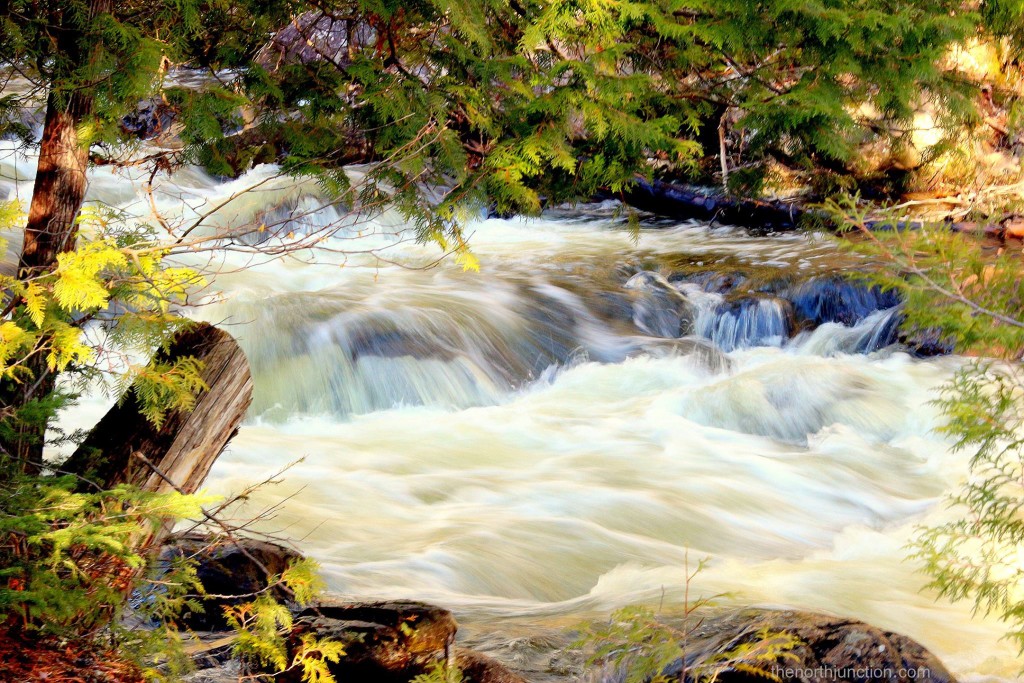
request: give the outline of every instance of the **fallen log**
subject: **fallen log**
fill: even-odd
[[[167,414],[159,429],[143,415],[133,390],[103,417],[81,445],[63,465],[61,470],[83,477],[81,488],[109,488],[118,484],[132,484],[146,491],[194,493],[205,479],[214,462],[237,431],[251,402],[253,386],[247,360],[241,348],[229,334],[204,322],[191,327],[178,335],[166,351],[157,356],[163,361],[192,356],[204,364],[201,376],[208,388],[198,397],[193,411],[173,410]]]
[[[780,231],[795,229],[810,215],[809,211],[796,204],[777,201],[766,201],[732,198],[657,180],[650,182],[639,178],[621,198],[628,204],[642,210],[668,217],[699,220],[755,228]]]
[[[639,178],[630,189],[620,196],[607,195],[602,198],[617,198],[638,209],[665,217],[697,220],[772,232],[794,230],[811,224],[838,232],[846,227],[838,225],[828,213],[794,203],[775,200],[767,201],[729,197],[700,188],[692,188],[657,180],[650,182]],[[983,235],[1002,240],[1009,238],[1024,239],[1024,220],[1015,215],[1010,215],[985,222],[942,221],[953,232]],[[868,220],[865,226],[870,230],[915,230],[923,228],[926,222],[914,220]]]

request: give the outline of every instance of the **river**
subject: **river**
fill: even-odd
[[[235,253],[204,266],[223,272],[214,285],[219,293],[192,314],[224,325],[246,348],[257,389],[250,417],[207,481],[209,492],[224,496],[302,457],[277,484],[254,493],[238,516],[274,507],[259,527],[291,538],[321,564],[330,592],[356,598],[416,598],[453,609],[467,638],[501,658],[542,668],[564,628],[632,602],[681,604],[686,564],[707,561],[689,589],[729,605],[788,606],[856,617],[920,640],[966,681],[1013,679],[1020,664],[995,619],[972,618],[967,606],[938,601],[907,556],[916,525],[948,518],[941,499],[965,474],[966,459],[932,431],[940,417],[929,402],[961,360],[914,358],[893,342],[895,316],[884,297],[851,293],[833,278],[857,263],[820,235],[759,235],[736,228],[651,220],[634,235],[613,204],[556,212],[536,220],[475,220],[468,229],[481,272],[465,272],[450,259],[436,264],[438,247],[401,240],[406,226],[393,215],[351,228],[328,247],[387,248],[387,263],[370,254],[311,254],[256,264]],[[189,170],[157,197],[170,212],[185,197],[212,204],[238,189]],[[145,217],[138,180],[101,170],[93,175],[90,196]],[[285,194],[299,214],[306,190],[282,187],[245,197],[215,220],[245,220]],[[31,160],[4,162],[0,196],[24,194]],[[88,425],[108,402],[94,397],[69,413],[64,426]],[[295,222],[294,230],[341,217],[328,207]],[[847,303],[838,313],[828,306],[837,296]],[[686,331],[704,339],[667,340]]]

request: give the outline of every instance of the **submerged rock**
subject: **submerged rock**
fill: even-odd
[[[633,322],[639,330],[652,336],[667,338],[677,338],[690,332],[695,313],[689,300],[661,275],[650,271],[641,271],[629,279],[624,286],[631,294],[633,301]]]
[[[886,391],[881,380],[869,373],[852,368],[841,368],[825,359],[809,358],[798,363],[784,357],[725,377],[685,397],[680,406],[680,414],[697,423],[742,433],[766,436],[777,440],[803,444],[812,435],[831,425],[844,424],[876,439],[886,440],[894,434],[906,408],[899,396]]]
[[[120,123],[122,131],[134,136],[141,140],[148,140],[164,136],[169,137],[179,113],[161,98],[151,98],[140,102],[134,111],[129,113],[122,118]]]
[[[527,683],[523,677],[515,673],[496,660],[492,658],[475,651],[463,648],[454,648],[455,665],[462,674],[463,681],[470,683]]]
[[[674,284],[684,283],[696,285],[704,291],[709,293],[726,294],[734,290],[745,282],[747,278],[744,274],[737,272],[725,272],[714,270],[707,270],[694,273],[672,275],[667,279]]]
[[[688,640],[687,670],[707,664],[738,646],[755,641],[761,631],[784,632],[797,637],[802,643],[790,651],[790,655],[765,665],[765,669],[782,683],[815,683],[819,681],[848,681],[852,683],[899,683],[922,680],[932,683],[955,683],[956,679],[930,651],[909,637],[878,628],[858,620],[805,612],[765,610],[742,610],[731,614],[706,620]],[[745,671],[740,667],[726,667],[719,676],[720,681],[731,683],[764,683],[764,675],[755,671]],[[665,673],[679,676],[682,665],[680,660]]]
[[[696,326],[696,333],[712,341],[725,352],[739,348],[755,346],[782,346],[790,337],[794,328],[792,307],[787,300],[770,297],[745,297],[740,299],[723,302],[708,313],[699,316]]]
[[[816,327],[824,323],[837,322],[846,325],[853,325],[875,312],[897,306],[900,302],[899,297],[895,291],[883,291],[879,287],[840,277],[816,278],[796,285],[781,293],[782,297],[791,301],[797,319],[809,327]]]
[[[837,330],[864,327],[851,334],[837,333],[834,341],[824,353],[869,353],[900,342],[899,327],[903,317],[899,315],[900,298],[898,294],[840,274],[813,278],[797,282],[786,280],[752,288],[741,272],[708,270],[695,274],[669,276],[668,280],[654,271],[641,270],[628,279],[624,287],[631,300],[630,312],[636,328],[647,335],[664,338],[694,335],[708,339],[727,353],[737,349],[761,346],[784,346],[797,336],[831,324]],[[942,352],[938,345],[922,344],[920,356]]]
[[[955,344],[952,339],[942,334],[940,330],[932,329],[915,330],[911,329],[906,331],[897,330],[899,342],[905,346],[908,350],[916,356],[924,358],[952,354],[955,350]]]
[[[182,683],[238,683],[243,674],[240,663],[236,660],[229,660],[227,662],[206,668],[203,668],[181,677]]]
[[[646,339],[641,343],[639,351],[633,353],[629,356],[647,355],[655,358],[688,357],[693,359],[697,365],[713,373],[728,372],[732,366],[731,362],[724,352],[709,340],[698,337],[686,337],[678,339]]]

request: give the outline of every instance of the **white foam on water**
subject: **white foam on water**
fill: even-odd
[[[935,598],[907,557],[916,524],[943,519],[942,497],[966,472],[966,460],[931,431],[940,419],[929,402],[959,360],[920,361],[898,352],[851,355],[883,330],[885,311],[852,328],[829,323],[782,347],[743,348],[754,323],[736,318],[707,335],[730,340],[726,363],[695,362],[684,342],[671,354],[645,354],[652,341],[599,312],[627,304],[616,269],[624,264],[683,254],[694,264],[777,269],[788,277],[842,262],[825,240],[806,235],[760,236],[688,223],[642,231],[637,240],[602,206],[591,217],[480,221],[469,228],[482,273],[463,273],[452,263],[414,270],[381,264],[370,254],[320,254],[315,265],[301,254],[226,274],[215,282],[224,300],[195,314],[227,324],[251,357],[256,381],[255,411],[210,475],[208,490],[225,496],[302,456],[281,485],[256,492],[239,515],[254,513],[295,494],[262,528],[290,536],[322,564],[330,590],[354,597],[406,597],[436,601],[476,625],[520,616],[559,625],[639,600],[681,600],[685,559],[709,558],[692,589],[698,593],[730,592],[729,603],[797,607],[857,617],[918,639],[965,679],[1014,678],[1018,665],[1001,624]],[[239,180],[219,184],[200,172],[187,169],[160,187],[157,200],[168,214],[187,221],[253,183],[264,183],[203,223],[200,231],[251,220],[272,206],[311,207],[311,188],[275,178],[276,168],[261,166]],[[407,265],[426,266],[438,258],[436,246],[402,242],[408,228],[392,215],[342,230],[335,247],[392,245]],[[137,178],[102,170],[92,173],[91,197],[114,203],[148,221]],[[24,197],[33,161],[5,155],[1,164],[0,195]],[[95,423],[106,401],[92,398],[64,418],[68,428]],[[199,264],[232,271],[252,263],[239,255]],[[314,227],[345,217],[331,206],[304,219]]]

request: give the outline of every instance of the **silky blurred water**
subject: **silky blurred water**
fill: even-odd
[[[259,528],[292,538],[321,563],[330,591],[350,598],[420,598],[453,609],[471,637],[493,643],[543,633],[636,601],[680,603],[686,561],[707,560],[690,593],[728,593],[725,604],[797,607],[855,617],[917,638],[966,680],[1013,679],[1019,666],[999,624],[937,599],[906,555],[916,525],[946,518],[941,496],[965,475],[966,460],[932,432],[940,418],[929,402],[959,362],[956,358],[920,360],[891,345],[896,310],[883,310],[797,332],[785,287],[849,268],[852,260],[815,235],[754,236],[739,230],[695,224],[650,224],[634,236],[611,204],[531,220],[480,220],[468,229],[481,272],[464,272],[450,260],[436,265],[437,247],[406,240],[408,227],[390,215],[344,230],[332,244],[338,249],[390,247],[386,264],[370,254],[302,254],[269,263],[242,255],[181,259],[220,272],[210,292],[220,292],[191,314],[221,324],[238,338],[250,358],[257,389],[250,417],[206,482],[210,492],[226,496],[302,457],[280,484],[259,490],[236,515],[245,516],[288,500]],[[300,231],[346,219],[337,208],[318,209],[307,185],[270,180],[202,223],[205,231],[244,221],[285,200],[312,213],[291,227]],[[260,167],[238,181],[217,182],[194,170],[183,171],[158,190],[158,205],[185,221],[253,182],[274,177],[274,168]],[[91,197],[115,204],[140,220],[149,220],[137,178],[100,169],[91,175]],[[0,196],[25,198],[33,160],[0,155]],[[757,283],[742,300],[674,272],[739,274]],[[65,416],[65,427],[87,426],[111,400],[95,396]]]
[[[777,271],[789,279],[824,270],[838,258],[815,237],[754,238],[740,231],[689,225],[652,227],[635,244],[613,220],[595,220],[490,221],[477,225],[473,244],[482,261],[482,273],[463,273],[451,264],[427,271],[350,268],[277,287],[277,267],[265,277],[240,276],[217,313],[221,319],[250,321],[232,328],[252,357],[257,388],[254,416],[212,473],[211,488],[224,494],[301,455],[305,458],[277,489],[260,493],[247,508],[251,513],[295,493],[267,527],[303,539],[301,546],[321,561],[331,590],[352,597],[402,597],[429,600],[453,608],[472,636],[500,644],[506,622],[510,638],[530,636],[531,627],[561,627],[636,601],[681,603],[685,561],[708,560],[690,591],[729,594],[723,604],[797,607],[851,616],[916,637],[967,679],[1014,678],[1018,665],[998,623],[970,617],[968,608],[936,600],[907,556],[915,525],[943,519],[942,495],[964,476],[966,462],[931,431],[940,418],[929,402],[960,361],[954,358],[919,360],[893,347],[864,354],[894,313],[884,309],[853,325],[831,323],[782,339],[776,302],[754,305],[766,334],[747,334],[760,345],[745,345],[741,317],[708,322],[698,304],[696,329],[722,346],[723,364],[698,347],[651,339],[624,320],[600,314],[632,303],[618,266],[653,267],[679,256]]]

